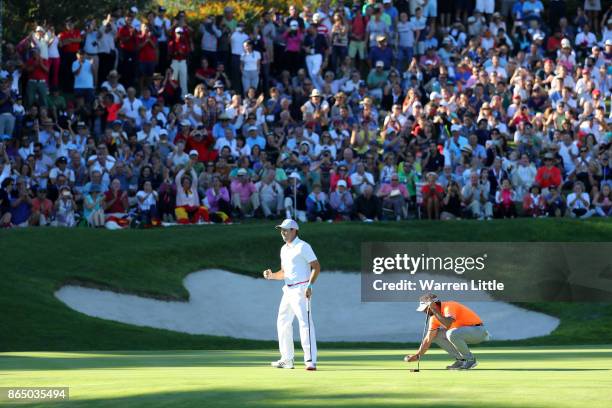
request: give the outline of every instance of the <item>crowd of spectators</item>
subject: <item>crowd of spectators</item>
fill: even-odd
[[[434,219],[534,217],[609,217],[612,213],[612,112],[610,105],[612,85],[612,5],[603,11],[599,0],[587,0],[571,13],[565,0],[525,0],[367,0],[320,1],[299,9],[289,4],[287,10],[270,10],[250,21],[239,21],[230,7],[201,21],[188,21],[184,12],[169,16],[163,7],[142,11],[133,6],[82,22],[69,17],[61,28],[34,22],[32,33],[14,44],[3,44],[0,79],[0,226],[34,225],[116,227],[185,223],[231,222],[245,217],[292,218],[307,221]]]

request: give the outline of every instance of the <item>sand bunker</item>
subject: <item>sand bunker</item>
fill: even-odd
[[[267,281],[221,270],[204,270],[188,275],[183,282],[190,294],[189,302],[163,301],[131,295],[74,286],[64,286],[55,293],[56,297],[73,309],[90,316],[136,325],[164,329],[193,334],[203,334],[262,340],[276,340],[276,317],[281,294],[282,281]],[[313,314],[319,341],[377,341],[394,342],[419,341],[422,331],[424,315],[415,311],[414,303],[360,303],[360,275],[356,273],[323,272],[316,285],[312,303]],[[464,302],[481,316],[493,338],[497,340],[525,339],[549,334],[558,326],[559,320],[544,314],[525,310],[505,302],[485,301],[481,302]],[[294,325],[297,340],[297,324]]]

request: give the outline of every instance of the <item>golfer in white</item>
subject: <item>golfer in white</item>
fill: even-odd
[[[306,370],[316,370],[317,352],[315,330],[309,303],[312,296],[312,287],[320,272],[320,265],[310,245],[297,236],[299,227],[296,221],[288,218],[275,228],[280,229],[282,238],[285,243],[280,252],[281,262],[281,269],[275,273],[268,269],[263,272],[265,279],[284,280],[283,295],[279,308],[277,326],[281,359],[272,363],[272,367],[294,369],[293,319],[297,316],[299,323],[300,335],[304,356]]]

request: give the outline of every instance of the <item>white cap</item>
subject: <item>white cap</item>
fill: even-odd
[[[605,46],[612,45],[612,39],[607,39],[605,42]]]
[[[191,122],[189,120],[185,119],[186,120],[182,120],[180,123],[181,126],[190,126],[191,124]]]
[[[421,312],[425,311],[431,304],[437,302],[438,300],[437,296],[433,294],[426,294],[428,295],[423,295],[419,300],[419,305],[416,310],[416,311]]]
[[[130,9],[131,12],[134,13],[138,13],[138,8],[136,6],[132,6]]]
[[[296,172],[295,171],[293,172],[289,175],[289,178],[300,179],[300,175]]]
[[[194,155],[199,156],[198,152],[196,151],[198,150],[192,150],[189,152],[189,156],[190,156]]]
[[[294,20],[293,19],[290,23],[290,28],[293,29],[297,29],[299,26],[298,21]]]
[[[245,175],[247,174],[247,170],[243,168],[241,168],[237,171],[237,175]]]
[[[392,2],[392,0],[383,0],[383,4],[391,4]]]
[[[314,13],[313,18],[312,16],[312,21],[315,23],[319,22],[321,19],[321,15],[318,13]]]
[[[346,181],[341,179],[341,180],[338,181],[337,186],[337,187],[341,187],[341,186],[346,188],[347,186],[347,185]]]
[[[292,219],[285,219],[280,225],[276,225],[275,228],[278,229],[283,229],[287,230],[288,229],[292,229],[299,230],[299,227],[296,221]]]
[[[567,48],[571,47],[570,41],[566,38],[563,38],[561,42],[561,47],[563,48]]]
[[[182,27],[177,27],[175,30],[176,33],[182,33],[184,31]]]
[[[441,96],[438,92],[434,91],[435,92],[431,92],[429,97],[430,99],[431,100],[439,98],[441,98]]]
[[[453,124],[452,126],[451,124],[451,132],[460,131],[461,131],[462,127],[462,126],[457,124]]]
[[[384,67],[384,61],[380,60],[377,60],[375,66],[378,67]]]
[[[45,32],[45,29],[41,26],[37,26],[35,30],[37,32]]]

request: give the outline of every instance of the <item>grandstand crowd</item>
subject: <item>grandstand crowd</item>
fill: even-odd
[[[539,217],[609,217],[612,213],[612,109],[612,4],[602,10],[601,1],[527,0],[354,0],[323,1],[298,8],[289,4],[286,10],[272,9],[247,21],[238,20],[232,7],[199,21],[188,19],[184,11],[171,15],[162,6],[153,9],[119,8],[83,22],[68,17],[60,27],[33,21],[32,32],[16,43],[3,43],[0,77],[0,226],[127,227],[238,221],[246,217],[289,218],[305,221],[436,219]]]

